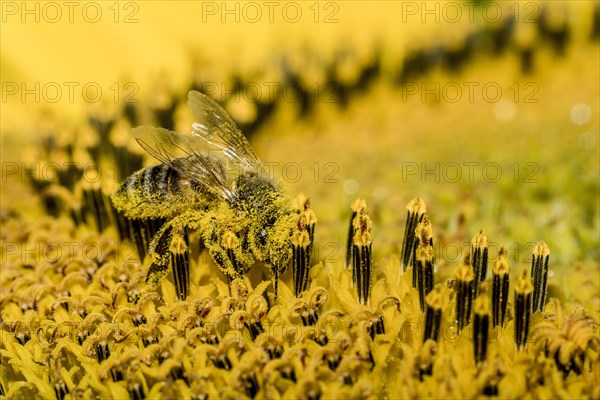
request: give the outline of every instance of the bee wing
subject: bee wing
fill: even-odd
[[[196,182],[203,185],[208,189],[216,192],[225,199],[231,202],[235,200],[234,184],[235,179],[228,179],[227,166],[222,157],[217,157],[222,151],[215,151],[215,147],[203,138],[197,136],[183,135],[166,129],[147,126],[133,128],[133,134],[140,146],[155,158]]]
[[[219,151],[238,168],[244,171],[250,171],[259,173],[264,172],[264,166],[252,149],[244,136],[235,123],[223,108],[212,99],[206,95],[196,91],[190,91],[188,95],[188,103],[194,116],[196,121],[192,126],[192,134],[205,140],[215,150]]]

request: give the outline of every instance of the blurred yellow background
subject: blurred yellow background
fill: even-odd
[[[216,79],[234,70],[249,71],[260,69],[282,50],[289,54],[298,53],[309,47],[311,56],[331,59],[337,49],[346,47],[368,56],[376,44],[385,49],[381,60],[391,68],[395,68],[408,51],[428,45],[460,45],[468,33],[490,23],[494,24],[510,15],[528,30],[543,8],[548,5],[558,14],[564,14],[570,25],[575,26],[571,40],[580,42],[591,29],[594,1],[551,2],[546,3],[534,1],[492,2],[484,9],[469,2],[441,1],[432,2],[400,1],[301,1],[297,2],[183,1],[16,2],[2,1],[2,53],[3,111],[2,122],[4,128],[28,122],[18,116],[20,111],[30,112],[38,106],[77,117],[89,103],[81,91],[86,83],[97,83],[102,90],[102,100],[111,101],[118,90],[110,87],[116,82],[122,86],[129,81],[139,85],[139,100],[149,91],[149,83],[166,74],[172,85],[182,85],[191,73],[192,61],[200,61],[202,66],[210,66]],[[34,90],[38,83],[42,94],[39,104],[33,95],[26,95],[23,102],[22,89]],[[12,94],[12,83],[18,83],[19,93]],[[55,96],[55,84],[63,91],[62,96]],[[48,101],[44,101],[44,87],[49,84],[46,95]],[[10,93],[6,93],[6,84],[10,84]],[[69,99],[70,89],[75,97]]]
[[[2,47],[2,82],[26,82],[30,88],[38,81],[42,86],[50,82],[57,82],[67,91],[62,82],[98,82],[107,93],[112,82],[132,81],[138,84],[142,94],[148,91],[147,84],[165,72],[172,84],[181,84],[190,74],[191,61],[197,58],[214,68],[216,76],[234,70],[251,71],[262,66],[279,48],[291,52],[308,46],[317,54],[330,54],[343,42],[357,49],[370,48],[378,37],[394,37],[400,44],[410,41],[411,32],[422,27],[421,23],[399,24],[402,2],[272,2],[230,2],[154,1],[120,2],[101,1],[97,2],[77,2],[72,6],[49,6],[43,2],[3,2]],[[57,103],[44,105],[56,110],[80,113],[86,103],[79,92],[73,102],[63,95]],[[18,96],[9,96],[4,105],[9,110],[32,107],[30,99],[24,105]],[[2,122],[15,123],[14,113],[7,112]],[[417,36],[431,36],[426,29]],[[61,14],[57,22],[52,22],[57,12]]]

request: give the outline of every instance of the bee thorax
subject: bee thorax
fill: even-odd
[[[284,197],[282,193],[276,188],[273,182],[254,173],[248,173],[238,177],[237,188],[237,206],[243,209],[251,215],[260,216],[265,216],[277,211],[279,207],[277,203],[280,198]]]

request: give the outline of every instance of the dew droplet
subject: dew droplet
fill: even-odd
[[[357,193],[360,185],[359,184],[357,180],[353,179],[347,179],[343,184],[343,189],[346,194],[353,194]]]
[[[591,109],[589,105],[583,103],[579,103],[572,106],[570,113],[570,118],[572,122],[578,125],[583,125],[589,121],[591,117]]]

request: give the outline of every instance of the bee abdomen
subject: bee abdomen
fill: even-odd
[[[177,171],[164,164],[160,164],[136,172],[124,180],[117,192],[112,197],[113,205],[128,218],[140,219],[166,217],[174,213],[174,208],[180,203],[176,200],[181,191],[181,179]]]
[[[141,171],[140,181],[142,190],[147,197],[151,200],[155,198],[160,202],[164,201],[171,195],[176,195],[180,192],[179,181],[179,173],[175,170],[164,164],[160,164],[145,169]]]

